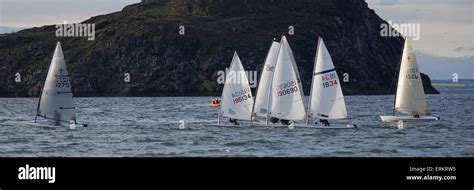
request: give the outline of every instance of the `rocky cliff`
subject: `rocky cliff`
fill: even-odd
[[[380,24],[385,22],[361,0],[190,0],[161,0],[127,6],[120,12],[93,17],[82,23],[94,23],[96,35],[93,41],[78,37],[68,38],[55,36],[56,26],[46,26],[24,30],[16,33],[0,36],[0,96],[38,96],[47,72],[57,40],[61,42],[70,74],[75,96],[170,96],[219,95],[223,86],[217,83],[217,72],[229,66],[234,50],[238,52],[246,70],[256,70],[260,73],[266,54],[273,38],[279,39],[283,33],[288,33],[288,26],[294,26],[294,35],[287,35],[298,65],[305,92],[309,91],[318,35],[323,37],[341,78],[344,73],[348,73],[350,81],[342,84],[345,94],[387,94],[391,88],[392,94],[396,86],[391,86],[399,64],[403,45],[403,38],[389,38],[380,36]],[[422,75],[426,93],[438,93],[431,85],[428,76]],[[21,83],[15,82],[15,73],[21,73]],[[124,82],[125,73],[130,73],[130,83]],[[179,34],[179,26],[184,26],[184,35]]]

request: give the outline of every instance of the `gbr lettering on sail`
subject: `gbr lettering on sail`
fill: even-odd
[[[245,87],[245,88],[236,92],[232,93],[233,103],[236,104],[246,101],[250,99],[252,99],[251,91],[250,87]]]
[[[333,72],[329,73],[321,75],[323,83],[321,84],[323,84],[323,88],[327,88],[338,85],[338,78],[336,74],[336,72]]]
[[[406,79],[417,79],[419,78],[418,73],[419,73],[418,68],[408,68],[407,70]]]
[[[288,82],[281,84],[277,86],[277,95],[279,96],[283,96],[295,93],[296,92],[298,92],[298,83],[297,79],[295,79]]]

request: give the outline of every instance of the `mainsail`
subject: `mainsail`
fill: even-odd
[[[341,86],[337,73],[330,55],[326,47],[322,38],[319,38],[318,43],[313,75],[310,99],[309,104],[309,117],[323,118],[328,119],[339,119],[347,117],[347,113],[344,98],[342,91]]]
[[[283,36],[280,42],[280,48],[275,69],[274,74],[272,85],[272,99],[270,116],[275,117],[280,119],[291,120],[302,120],[306,117],[305,112],[306,114],[303,99],[303,91],[301,85],[301,81],[293,54],[290,47],[288,42],[285,36]]]
[[[226,77],[224,88],[222,94],[222,104],[220,112],[224,116],[230,118],[242,120],[251,120],[252,110],[254,101],[252,95],[251,90],[245,71],[239,58],[236,51],[233,57],[232,62]]]
[[[57,125],[61,122],[65,122],[76,121],[76,117],[75,108],[73,100],[73,95],[71,90],[71,86],[63,54],[60,43],[58,42],[50,65],[44,86],[40,99],[38,108],[37,112],[37,116],[42,117],[48,119],[52,119]]]
[[[417,115],[427,114],[427,105],[425,95],[418,65],[416,59],[415,53],[408,39],[406,39],[401,63],[399,76],[396,97],[395,109],[400,112],[408,114]]]
[[[265,117],[267,116],[270,103],[271,96],[271,87],[278,54],[280,47],[280,43],[274,41],[271,46],[266,58],[265,63],[263,67],[255,101],[254,110],[254,115],[261,117]]]

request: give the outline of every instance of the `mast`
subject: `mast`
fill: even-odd
[[[39,98],[36,112],[35,117],[35,123],[36,123],[40,108],[42,96],[43,91],[46,85],[44,84],[43,85],[42,89],[41,87]],[[48,65],[48,70],[47,75],[48,75],[51,69],[51,67],[52,63],[50,63],[49,67]],[[60,44],[59,40],[56,45],[56,46],[60,45]],[[44,81],[44,83],[46,83],[47,76]],[[54,55],[56,52],[53,53],[53,58],[51,59],[54,59]]]
[[[315,64],[313,66],[313,71],[311,75],[312,76],[312,80],[311,84],[310,93],[308,104],[307,115],[306,121],[306,125],[310,124],[309,123],[309,119],[311,110],[311,101],[313,90],[314,75],[316,67],[316,61],[318,56],[322,56],[318,54],[320,46],[321,38],[322,37],[318,37],[317,50],[316,48]]]
[[[273,46],[273,41],[275,41],[275,38],[274,38],[268,51],[267,54],[266,60],[264,62],[264,67],[261,72],[261,75],[258,82],[258,87],[256,91],[256,95],[255,97],[256,99],[259,94],[259,90],[261,82],[263,75],[263,73],[265,68],[265,64],[268,58],[269,53],[270,55],[272,44]],[[255,108],[256,105],[255,102],[252,108],[252,115],[255,113],[253,112]],[[253,117],[251,117],[251,122],[253,122]],[[256,117],[257,117],[256,113],[255,116]],[[268,109],[267,112],[268,114]]]
[[[267,96],[267,104],[266,121],[266,125],[270,124],[269,123],[270,106],[271,102],[270,99],[271,99],[273,79],[274,75],[274,71],[273,70],[272,79],[270,81],[269,92]],[[278,51],[276,55],[278,56],[278,55],[280,51],[280,47],[279,46]],[[274,40],[275,41],[276,41],[275,37]],[[276,64],[275,65],[276,67]]]
[[[276,58],[275,58],[278,53],[280,44],[274,37],[266,56],[259,80],[257,91],[254,104],[252,108],[252,114],[253,118],[259,117],[264,117],[268,119],[268,115],[269,111],[268,105],[270,101],[269,98],[271,94],[271,86],[273,74],[273,71],[267,70],[267,66],[270,68],[274,67],[274,62],[276,62]],[[266,112],[263,114],[261,114],[261,111],[266,108]],[[261,105],[266,103],[266,105],[264,106]],[[265,93],[267,93],[265,97]]]
[[[217,120],[217,124],[220,125],[220,114],[222,110],[222,106],[223,105],[219,106],[218,112],[217,116],[218,114]],[[221,98],[221,103],[222,105],[223,97],[224,89],[223,91],[222,89]],[[224,85],[225,87],[225,82]]]
[[[271,100],[270,102],[272,86],[273,80],[272,81],[271,79],[270,85],[269,87],[270,91],[267,96],[267,105],[266,120],[266,125],[270,124],[269,123],[269,118],[270,106]],[[271,78],[273,79],[273,77]]]
[[[266,120],[266,125],[268,125],[269,121],[269,108],[270,98],[271,92],[272,82],[273,82],[271,79],[270,84],[269,88],[270,90],[270,91],[267,96],[267,103]],[[270,53],[271,49],[271,48],[270,46],[270,48],[267,54],[267,60],[269,55],[271,52]],[[273,42],[277,40],[274,38],[272,42],[272,43],[271,47],[272,46],[273,46]],[[264,67],[262,71],[262,74],[265,68],[265,64]],[[259,82],[260,82],[263,76],[263,73],[262,75]],[[273,76],[272,77],[273,79]],[[255,104],[254,105],[255,107]]]
[[[40,94],[39,98],[36,112],[35,117],[35,123],[36,123],[39,112],[41,100],[43,89],[40,90]]]
[[[270,116],[285,120],[293,120],[304,121],[306,114],[306,108],[304,104],[304,98],[303,96],[301,82],[296,63],[288,41],[284,35],[281,41],[281,45],[280,50],[276,64],[275,71],[273,78],[273,83],[277,85],[282,85],[277,88],[272,87],[272,102],[279,102],[276,104],[272,104]]]
[[[401,66],[403,59],[403,54],[404,54],[403,52],[405,48],[405,44],[407,39],[406,38],[405,36],[404,41],[405,39],[404,44],[402,50],[401,56],[400,59],[400,63],[398,68],[396,72],[398,73],[397,77],[396,78],[400,78],[399,77]],[[396,105],[397,93],[399,87],[398,85],[398,81],[399,83],[398,79],[397,80],[397,90],[396,88],[394,97],[393,106],[393,110],[392,115],[395,116],[396,108],[395,109]],[[394,81],[393,79],[392,82],[392,86],[394,82]]]
[[[222,88],[221,99],[220,97],[221,101],[221,105],[218,110],[217,124],[220,125],[220,115],[222,111],[222,105],[224,102],[223,103],[224,98],[223,100],[226,85],[228,81],[227,82],[227,77],[228,73],[226,71],[225,76],[226,76],[223,89]],[[232,61],[230,68],[231,68],[233,63]]]
[[[269,116],[271,107],[270,104],[271,103],[270,99],[272,94],[273,80],[275,72],[274,70],[273,72],[272,79],[270,83],[270,88],[269,86],[270,92],[269,91],[267,101],[267,106],[266,121],[266,125],[269,125]],[[281,49],[281,40],[280,42],[280,47],[278,49],[278,53],[276,54],[277,56],[277,58],[279,54]],[[283,33],[281,38],[279,39],[282,39],[284,35],[284,33]],[[275,37],[274,40],[275,41],[276,41]],[[276,65],[275,63],[275,67],[276,69]],[[278,57],[277,60],[275,61],[278,61]]]

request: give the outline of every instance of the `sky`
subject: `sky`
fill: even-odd
[[[474,51],[474,0],[366,0],[370,7],[385,20],[389,20],[395,23],[413,23],[420,24],[420,40],[416,41],[412,43],[416,50],[427,54],[445,57],[459,57],[472,56]],[[94,16],[119,11],[125,6],[131,4],[139,2],[141,0],[33,0],[0,0],[0,26],[17,27],[33,27],[61,23],[66,19],[69,23],[82,21]]]
[[[374,9],[377,14],[382,18],[386,20],[390,20],[395,23],[415,23],[420,24],[420,40],[412,42],[415,49],[424,53],[445,57],[455,57],[472,56],[474,51],[474,0],[366,0],[370,8]]]
[[[0,26],[21,27],[34,27],[59,23],[61,23],[65,20],[71,23],[85,20],[93,16],[115,12],[120,10],[127,5],[140,2],[140,0],[0,0]]]

